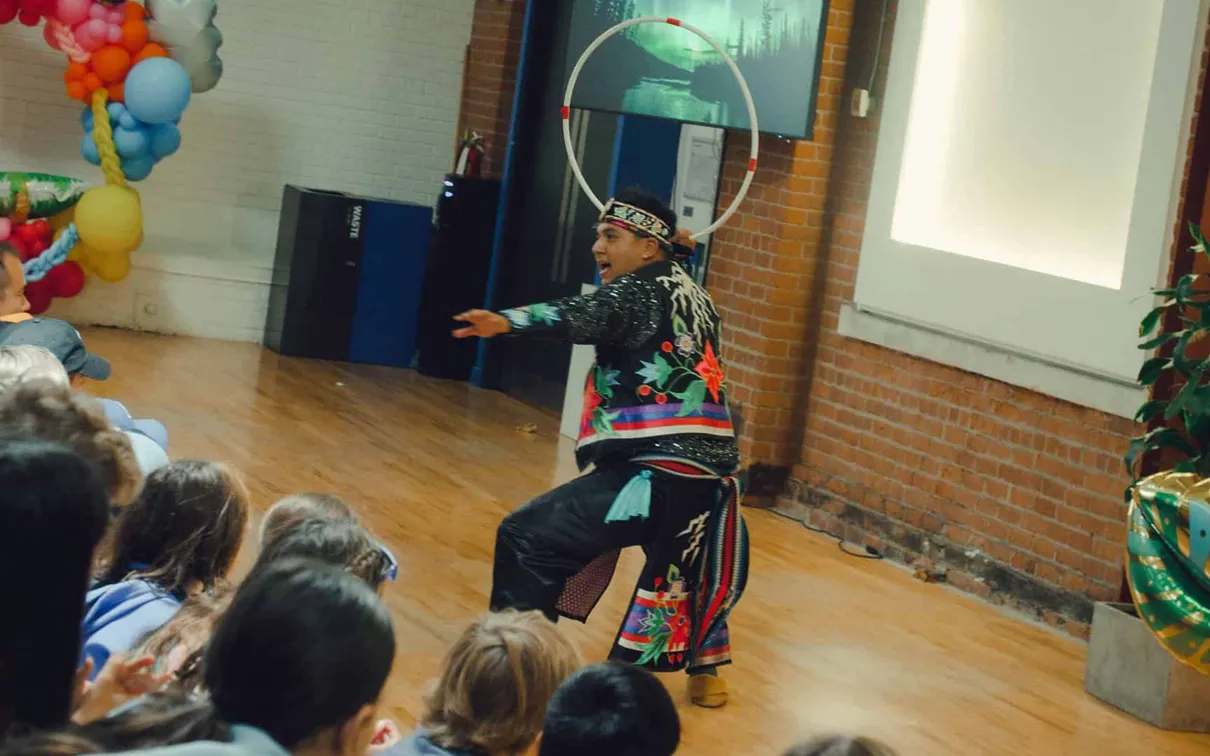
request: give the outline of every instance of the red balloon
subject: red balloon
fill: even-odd
[[[28,245],[31,244],[38,239],[37,230],[31,223],[23,223],[13,228],[12,232],[16,237],[20,239]]]
[[[9,23],[16,18],[20,8],[20,3],[16,0],[0,0],[0,25]]]
[[[28,284],[25,291],[26,297],[30,304],[30,314],[37,315],[46,311],[49,307],[53,298],[49,284],[45,278],[40,281]]]
[[[29,222],[27,225],[34,229],[35,238],[45,242],[48,246],[52,239],[52,231],[49,222],[45,219],[37,219]]]
[[[47,274],[44,280],[48,282],[52,295],[59,298],[68,298],[76,296],[83,290],[85,283],[85,274],[80,265],[74,261],[66,261],[51,269]]]

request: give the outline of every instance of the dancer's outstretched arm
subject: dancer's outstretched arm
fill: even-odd
[[[490,338],[504,334],[533,335],[570,341],[577,344],[614,345],[633,348],[650,338],[658,328],[661,317],[661,299],[655,283],[632,275],[624,275],[588,294],[505,310],[499,313],[482,310],[474,310],[457,315],[454,319],[467,325],[453,332],[456,338]]]

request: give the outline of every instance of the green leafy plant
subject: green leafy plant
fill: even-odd
[[[1143,458],[1152,453],[1175,452],[1184,458],[1171,468],[1178,472],[1191,472],[1210,477],[1210,358],[1189,357],[1189,348],[1210,334],[1210,274],[1191,273],[1180,277],[1174,288],[1158,289],[1153,293],[1163,301],[1142,319],[1139,330],[1141,350],[1157,350],[1157,355],[1147,360],[1140,369],[1138,380],[1141,385],[1152,388],[1165,376],[1170,376],[1179,390],[1170,398],[1152,398],[1140,407],[1134,418],[1136,422],[1148,425],[1162,424],[1131,440],[1124,460],[1134,481],[1139,480]],[[1210,258],[1205,239],[1197,224],[1189,224],[1194,243],[1190,250]],[[1176,323],[1180,328],[1166,330]]]

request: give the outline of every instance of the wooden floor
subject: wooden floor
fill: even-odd
[[[256,346],[95,330],[84,333],[90,348],[114,362],[114,379],[94,386],[96,393],[124,400],[136,416],[157,417],[169,426],[173,455],[228,460],[243,469],[259,514],[283,493],[325,489],[344,495],[401,560],[401,579],[386,590],[398,633],[398,661],[385,695],[384,708],[409,728],[420,711],[423,691],[445,648],[466,621],[486,607],[495,524],[507,511],[575,473],[569,443],[557,439],[557,421],[500,395],[424,378],[408,371],[283,359]],[[921,583],[891,564],[846,558],[829,542],[767,512],[747,511],[753,549],[752,578],[731,626],[737,662],[728,672],[734,699],[723,711],[705,711],[684,704],[684,753],[725,756],[777,753],[803,735],[840,731],[880,736],[907,755],[957,754],[1010,755],[1210,754],[1210,737],[1168,734],[1151,728],[1088,697],[1082,690],[1084,646],[942,587]],[[588,625],[564,625],[591,660],[605,655],[637,569],[636,555],[628,553],[618,579]],[[683,675],[666,679],[678,701],[684,698]],[[255,547],[249,538],[240,561],[245,569]],[[530,422],[538,427],[533,436],[517,430]]]

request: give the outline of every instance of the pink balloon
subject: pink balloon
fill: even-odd
[[[108,13],[107,19],[110,24],[120,27],[125,20],[125,11],[120,9],[118,10],[110,10]],[[117,6],[120,8],[123,6]]]
[[[0,218],[0,241],[8,239],[11,234],[11,221],[7,218]]]
[[[90,9],[92,4],[90,0],[57,0],[54,16],[61,22],[69,26],[73,26],[89,18]]]
[[[92,52],[104,45],[108,38],[108,25],[100,19],[92,19],[77,26],[74,33],[78,45],[86,51]]]
[[[107,39],[110,44],[119,44],[122,40],[122,31],[120,26],[109,25]]]
[[[103,6],[98,3],[93,3],[89,9],[89,17],[93,19],[106,19],[108,15],[108,10]]]

